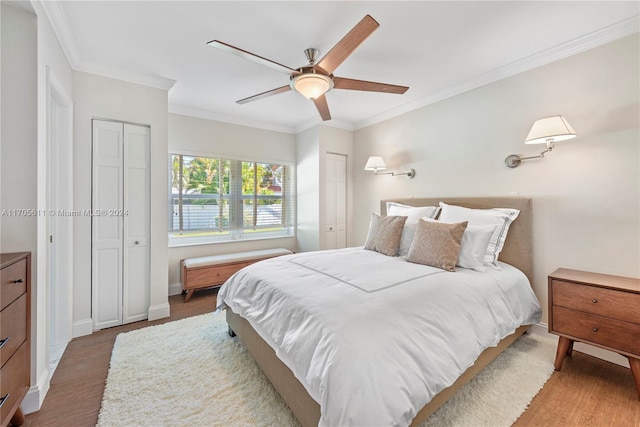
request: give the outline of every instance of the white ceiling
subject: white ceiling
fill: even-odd
[[[327,98],[335,126],[357,128],[401,113],[443,98],[552,61],[638,31],[639,2],[471,1],[407,1],[316,1],[251,1],[58,1],[42,2],[73,68],[169,89],[170,111],[292,132],[321,122],[313,103],[292,91],[243,105],[235,104],[236,100],[288,84],[289,76],[206,45],[209,40],[217,39],[293,68],[307,64],[303,51],[307,47],[319,48],[322,56],[368,13],[381,25],[335,72],[337,76],[410,86],[404,95],[338,90],[329,91]]]

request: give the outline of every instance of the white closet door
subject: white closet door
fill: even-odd
[[[150,150],[150,129],[146,127],[124,124],[124,210],[123,214],[124,224],[124,234],[123,243],[124,249],[123,322],[128,323],[145,319],[148,315],[150,284],[149,276],[150,224],[149,164]]]
[[[341,154],[327,153],[326,156],[325,178],[326,188],[325,213],[326,224],[325,235],[325,249],[337,249],[346,247],[346,156]]]
[[[107,121],[93,120],[92,233],[92,295],[94,330],[110,327],[145,319],[148,315],[150,284],[150,173],[149,165],[150,151],[150,129],[146,127]]]
[[[93,120],[93,165],[92,188],[92,295],[94,330],[110,327],[122,324],[122,292],[123,288],[122,265],[123,258],[122,245],[122,235],[123,217],[118,215],[108,215],[108,213],[123,209],[123,140],[122,123]]]

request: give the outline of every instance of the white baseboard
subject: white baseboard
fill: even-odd
[[[148,312],[148,320],[151,321],[168,317],[170,316],[170,307],[169,302],[149,307]]]
[[[91,318],[84,320],[73,322],[72,327],[72,337],[75,338],[92,334],[93,332],[93,322]]]
[[[182,293],[182,285],[179,281],[178,283],[174,283],[169,285],[168,291],[168,295],[171,296],[178,295]]]
[[[44,369],[39,377],[36,385],[31,386],[20,406],[24,414],[27,414],[39,411],[50,386],[50,375],[48,369]]]
[[[575,342],[573,349],[580,352],[624,367],[629,368],[629,364],[627,358],[617,353],[597,347],[583,343]],[[542,322],[532,325],[529,332],[553,339],[557,342],[558,336],[554,334],[550,334],[548,331],[548,325]]]

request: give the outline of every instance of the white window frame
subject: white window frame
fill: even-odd
[[[229,196],[223,199],[227,199],[230,212],[229,228],[218,231],[211,229],[202,229],[201,233],[207,233],[201,236],[179,236],[179,231],[171,231],[171,222],[167,224],[168,228],[169,247],[174,247],[244,241],[286,238],[294,238],[296,227],[296,191],[295,166],[292,162],[277,160],[260,160],[235,158],[231,156],[189,152],[178,150],[170,150],[168,156],[168,165],[170,173],[168,185],[168,199],[169,221],[173,221],[171,163],[172,165],[172,156],[177,155],[231,161],[232,176],[242,176],[242,162],[265,164],[278,164],[286,167],[287,180],[285,193],[283,188],[282,199],[288,210],[282,214],[289,216],[281,230],[271,231],[258,231],[260,227],[252,230],[243,226],[242,216],[232,212],[238,212],[238,207],[243,205],[243,200],[248,197],[242,195],[242,183],[241,179],[230,183]],[[253,199],[262,198],[269,196],[259,196]],[[196,229],[188,231],[196,232]]]

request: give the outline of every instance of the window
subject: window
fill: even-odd
[[[170,245],[205,243],[252,238],[293,236],[295,210],[293,166],[283,164],[200,157],[178,154],[169,154],[170,179],[169,202],[170,215],[169,226],[169,237]]]

